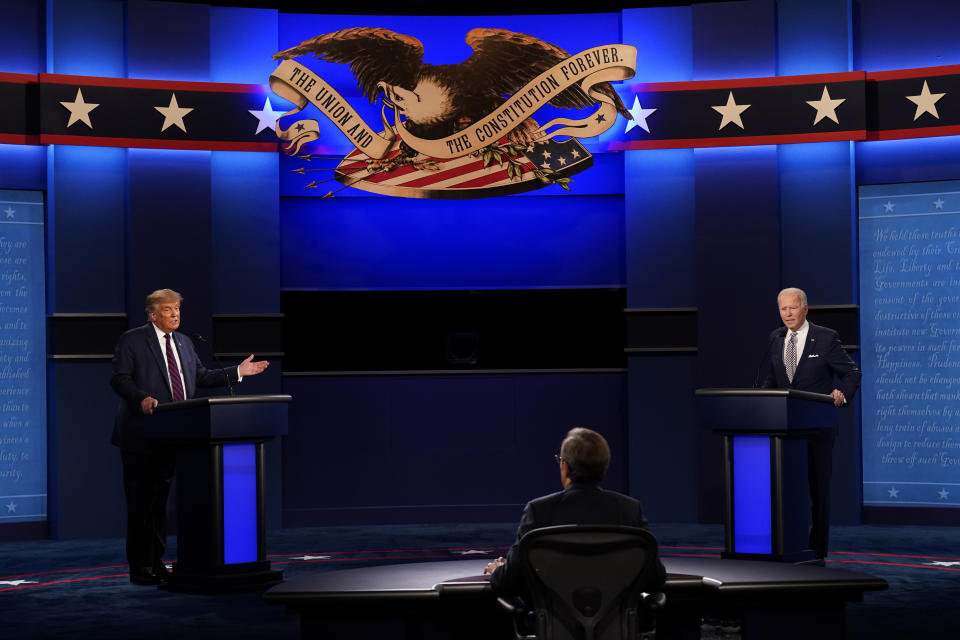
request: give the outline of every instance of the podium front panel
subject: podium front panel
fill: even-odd
[[[732,437],[733,505],[733,552],[738,553],[769,554],[773,552],[772,502],[771,495],[771,439],[763,435],[738,435]]]
[[[222,460],[223,552],[224,564],[233,564],[258,561],[258,526],[257,445],[252,443],[222,444]]]

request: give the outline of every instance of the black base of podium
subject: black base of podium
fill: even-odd
[[[169,574],[167,583],[160,586],[164,589],[174,591],[210,594],[262,590],[283,582],[283,571],[270,569],[270,562],[250,563],[235,567],[225,567],[217,570],[197,571],[181,570],[177,564]]]

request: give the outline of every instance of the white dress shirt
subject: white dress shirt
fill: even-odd
[[[797,330],[796,355],[797,361],[797,365],[799,365],[809,329],[809,324],[806,320],[803,325]],[[783,350],[784,362],[786,362],[786,351],[789,343],[791,331],[788,329],[784,339],[784,348]]]
[[[177,346],[171,332],[172,352],[177,363],[178,371],[180,375],[180,383],[185,395],[187,387],[183,378],[183,369]],[[158,328],[155,323],[153,324],[164,360],[166,363],[166,344],[165,333]],[[168,385],[171,385],[170,378],[169,367],[165,366],[167,373],[168,381]],[[171,387],[171,396],[172,394],[172,385]]]

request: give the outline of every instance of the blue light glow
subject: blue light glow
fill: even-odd
[[[124,3],[90,2],[76,2],[69,0],[59,0],[52,3],[53,9],[51,18],[52,44],[47,57],[47,72],[61,74],[110,77],[124,77],[126,69],[125,52],[125,28]]]
[[[623,199],[620,195],[579,197],[551,195],[456,202],[399,198],[285,198],[281,201],[283,289],[481,289],[598,286],[623,286]],[[543,190],[561,191],[555,186]]]
[[[633,82],[663,82],[686,81],[692,78],[693,59],[691,7],[669,7],[667,8],[624,9],[622,20],[622,42],[636,47],[638,52],[636,73]]]
[[[258,561],[257,486],[256,445],[251,443],[222,445],[223,491],[223,528],[224,564],[232,564]]]
[[[734,549],[735,553],[755,553],[768,554],[772,553],[772,518],[771,493],[770,438],[766,436],[733,436]]]

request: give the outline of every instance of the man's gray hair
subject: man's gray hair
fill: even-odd
[[[802,305],[807,306],[807,296],[805,292],[801,289],[794,287],[789,287],[780,291],[777,296],[777,300],[778,306],[782,296],[787,295],[799,295],[800,299]]]

